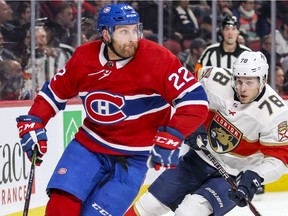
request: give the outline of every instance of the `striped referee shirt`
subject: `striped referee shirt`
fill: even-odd
[[[198,62],[195,68],[196,71],[200,68],[204,66],[214,66],[224,68],[232,68],[233,63],[234,63],[240,54],[244,51],[251,51],[251,49],[245,46],[238,43],[236,48],[234,52],[225,52],[223,48],[223,42],[220,43],[212,44],[205,49],[202,54],[198,61]]]

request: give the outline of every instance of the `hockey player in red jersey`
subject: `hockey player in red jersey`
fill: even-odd
[[[207,96],[202,86],[192,74],[180,62],[172,53],[165,48],[149,40],[141,39],[142,33],[142,25],[139,21],[139,16],[132,7],[126,4],[109,4],[100,11],[98,21],[98,29],[101,39],[79,46],[64,68],[57,73],[51,80],[45,84],[37,96],[28,114],[20,116],[17,119],[23,149],[30,159],[36,144],[39,152],[37,164],[40,165],[42,159],[47,150],[47,139],[45,126],[49,120],[65,107],[67,100],[76,96],[80,97],[86,112],[86,116],[81,127],[62,155],[48,184],[47,191],[50,197],[46,209],[46,216],[107,215],[119,216],[124,214],[137,195],[147,171],[147,162],[150,155],[149,166],[157,168],[162,167],[170,168],[176,166],[178,162],[179,147],[186,136],[196,130],[205,120],[208,114],[208,107]],[[175,111],[172,116],[171,107]]]
[[[210,111],[204,127],[203,125],[194,133],[186,138],[185,143],[192,147],[180,160],[175,169],[165,170],[152,184],[128,212],[125,216],[158,216],[163,215],[171,210],[178,216],[198,215],[205,216],[223,216],[237,205],[241,207],[248,205],[246,199],[251,200],[261,185],[275,181],[287,172],[288,156],[288,107],[278,94],[266,83],[268,74],[268,65],[265,56],[260,52],[254,52],[244,51],[238,58],[233,66],[233,70],[213,67],[202,68],[199,72],[199,80],[203,85],[208,97]],[[223,168],[237,181],[237,188],[233,189],[218,171],[211,161],[198,147],[195,140],[200,136],[203,142]]]

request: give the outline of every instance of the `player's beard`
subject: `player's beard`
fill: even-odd
[[[117,47],[114,47],[118,53],[122,56],[126,58],[129,58],[134,56],[138,47],[138,41],[134,41],[127,44],[128,43],[121,45],[117,45]]]

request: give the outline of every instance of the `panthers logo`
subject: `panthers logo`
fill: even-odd
[[[233,125],[224,118],[221,114],[217,112],[211,122],[210,127],[208,131],[209,135],[209,139],[211,147],[214,151],[221,154],[222,153],[226,153],[231,151],[237,147],[240,142],[242,137],[242,133]]]

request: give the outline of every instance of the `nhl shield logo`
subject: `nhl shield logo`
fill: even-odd
[[[224,118],[221,114],[217,112],[214,116],[212,120],[208,131],[209,135],[209,142],[212,149],[216,152],[220,154],[226,153],[231,151],[237,147],[241,140],[242,136],[242,134],[240,130],[239,130],[233,125]]]

